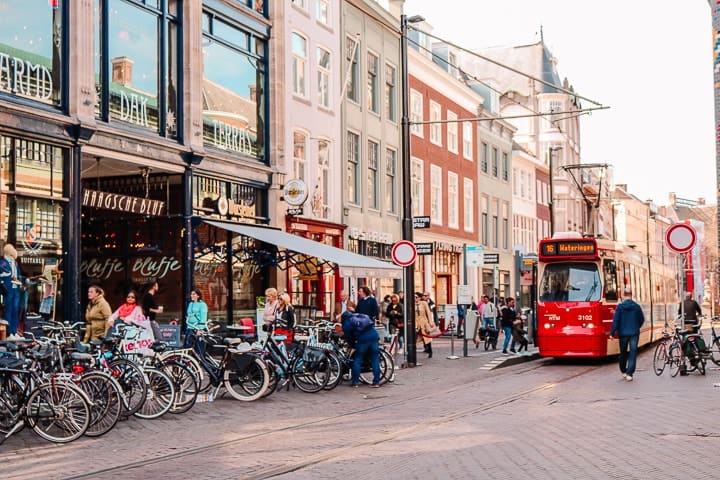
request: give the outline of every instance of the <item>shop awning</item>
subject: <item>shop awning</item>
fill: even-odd
[[[365,278],[401,278],[403,271],[402,267],[386,262],[370,258],[328,245],[285,232],[281,230],[265,227],[246,225],[216,221],[204,220],[207,224],[241,234],[281,248],[328,261],[337,265],[340,270],[340,275],[348,277]]]

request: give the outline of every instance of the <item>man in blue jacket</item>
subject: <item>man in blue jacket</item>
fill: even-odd
[[[344,337],[349,347],[355,349],[355,354],[351,370],[351,384],[354,388],[359,386],[360,369],[364,360],[368,355],[373,372],[373,382],[372,387],[376,388],[380,387],[379,343],[379,335],[374,327],[374,321],[368,316],[364,314],[354,314],[350,311],[342,313],[342,325]]]
[[[619,336],[620,351],[619,362],[619,367],[623,377],[628,381],[632,381],[636,366],[636,361],[640,329],[644,321],[644,315],[640,306],[632,300],[632,292],[628,287],[624,292],[624,301],[620,303],[617,307],[614,315],[612,327],[610,333],[610,337]]]

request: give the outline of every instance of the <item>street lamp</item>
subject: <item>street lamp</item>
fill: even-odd
[[[403,240],[413,241],[413,237],[411,193],[411,160],[410,149],[409,92],[408,53],[408,41],[407,36],[409,23],[416,23],[424,21],[423,16],[415,15],[408,18],[405,14],[401,14],[401,44],[402,112],[401,126],[402,144],[403,192],[403,209],[402,232]],[[417,361],[416,352],[416,341],[414,295],[414,265],[404,267],[404,304],[407,362],[408,366],[415,366]]]

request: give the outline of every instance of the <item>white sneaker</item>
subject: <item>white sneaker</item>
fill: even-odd
[[[633,381],[633,377],[630,375],[626,375],[626,377],[625,377],[628,382]]]
[[[626,373],[622,373],[622,378],[626,380],[627,379],[627,375]]]

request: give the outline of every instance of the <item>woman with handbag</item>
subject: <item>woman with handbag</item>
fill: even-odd
[[[432,335],[436,328],[434,321],[432,312],[427,302],[423,300],[423,294],[419,292],[415,292],[415,318],[417,333],[417,337],[422,340],[424,347],[424,352],[428,354],[428,358],[432,358]]]

